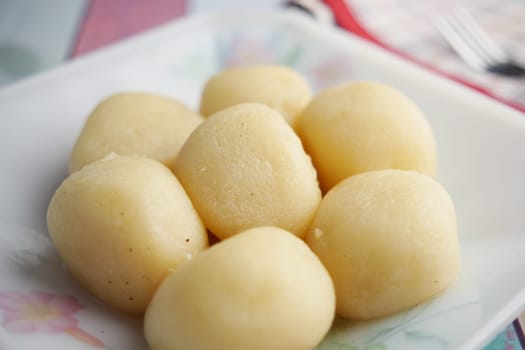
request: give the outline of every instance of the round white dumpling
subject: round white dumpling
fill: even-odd
[[[48,229],[54,243],[69,270],[80,283],[103,301],[123,311],[135,313],[143,313],[157,287],[170,271],[207,247],[207,233],[184,190],[169,169],[157,161],[133,156],[121,156],[112,155],[89,165],[72,174],[59,186],[50,203],[47,214]]]
[[[325,192],[348,176],[367,171],[391,168],[413,170],[429,175],[434,175],[436,166],[435,144],[432,130],[420,109],[408,98],[392,87],[377,82],[353,82],[341,86],[330,88],[318,94],[306,108],[298,119],[296,129],[304,144],[305,149],[311,156],[319,175],[321,187]]]
[[[292,126],[296,118],[310,100],[311,95],[309,85],[299,73],[285,66],[273,65],[257,65],[244,67],[226,69],[210,78],[203,91],[201,99],[200,111],[204,116],[208,116],[223,109],[240,103],[255,102],[264,104],[280,112]]]
[[[346,179],[330,190],[323,199],[307,235],[306,242],[319,257],[332,276],[336,290],[337,300],[337,313],[343,317],[357,319],[369,319],[384,316],[417,305],[447,288],[456,280],[460,267],[460,255],[454,207],[451,199],[446,190],[432,178],[413,171],[399,170],[381,170],[356,175]]]
[[[77,140],[72,153],[69,166],[70,172],[78,170],[84,166],[113,152],[123,155],[138,155],[158,160],[166,165],[171,166],[178,152],[189,135],[203,120],[201,116],[176,100],[171,98],[149,93],[128,92],[116,94],[102,101],[89,116]]]
[[[325,268],[303,241],[286,231],[273,227],[260,227],[248,230],[215,245],[175,271],[161,284],[147,310],[145,317],[145,336],[152,350],[201,350],[205,349],[252,350],[311,350],[320,342],[331,326],[335,310],[335,296],[332,282]]]
[[[222,240],[246,229],[259,226],[278,226],[303,238],[321,198],[315,170],[299,139],[292,129],[277,112],[261,104],[240,104],[221,111],[206,119],[190,136],[177,157],[173,170],[190,197],[197,211],[210,231]]]

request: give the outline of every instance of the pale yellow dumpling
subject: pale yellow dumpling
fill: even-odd
[[[296,118],[310,100],[311,95],[309,86],[305,79],[297,72],[285,66],[275,65],[257,65],[244,67],[226,69],[218,73],[209,79],[204,88],[201,99],[200,111],[204,116],[208,116],[223,109],[240,103],[255,102],[264,104],[280,112],[292,126]]]
[[[303,238],[321,198],[315,170],[309,157],[305,154],[300,141],[292,129],[277,112],[261,104],[240,104],[221,111],[206,119],[191,135],[181,150],[173,168],[174,172],[184,187],[208,229],[221,239],[225,239],[245,229],[265,225],[281,227]]]
[[[158,160],[166,165],[171,166],[178,152],[189,135],[203,120],[201,116],[176,100],[171,98],[150,93],[129,92],[112,95],[101,102],[89,116],[77,140],[72,153],[69,166],[70,172],[76,171],[85,165],[102,158],[112,152],[124,155],[138,155]]]
[[[451,199],[446,190],[432,178],[413,171],[399,170],[381,170],[360,174],[347,178],[329,191],[323,199],[306,237],[307,243],[319,257],[333,278],[337,297],[337,313],[343,317],[357,319],[368,319],[385,316],[421,303],[450,286],[457,278],[460,267],[460,255],[454,207]]]
[[[50,235],[66,265],[76,279],[92,293],[106,303],[126,312],[143,314],[156,288],[169,272],[207,247],[208,243],[205,229],[184,190],[169,169],[157,161],[141,157],[112,155],[89,165],[72,174],[59,186],[50,203],[47,214],[47,222]]]
[[[373,82],[355,82],[327,89],[316,96],[297,120],[296,130],[303,141],[305,149],[311,156],[318,172],[321,187],[325,192],[348,176],[367,171],[391,168],[413,170],[429,175],[434,175],[436,167],[435,143],[432,131],[422,112],[412,101],[397,90],[384,84]]]
[[[202,350],[206,349],[251,350],[312,350],[323,338],[331,326],[335,310],[335,298],[333,284],[325,268],[303,241],[286,231],[273,227],[260,227],[245,231],[215,245],[175,271],[161,284],[147,310],[145,317],[145,336],[152,350]]]

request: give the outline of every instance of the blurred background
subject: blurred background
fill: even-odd
[[[20,79],[51,68],[105,46],[167,22],[191,15],[213,11],[242,10],[270,11],[283,9],[292,2],[299,4],[296,9],[303,7],[314,9],[317,14],[325,7],[335,21],[334,25],[358,35],[390,51],[439,74],[444,75],[515,108],[525,112],[525,78],[511,78],[472,69],[454,52],[436,28],[436,18],[452,13],[458,6],[467,9],[497,43],[501,44],[518,61],[525,62],[525,0],[330,0],[319,1],[313,0],[288,1],[282,0],[247,1],[237,0],[49,0],[44,1],[24,0],[0,0],[0,87],[10,84]]]
[[[0,86],[4,86],[22,78],[59,65],[64,62],[117,41],[178,18],[192,14],[210,11],[256,7],[261,10],[271,10],[279,7],[283,2],[276,0],[255,1],[229,0],[214,1],[210,0],[49,0],[44,1],[24,0],[0,0]]]

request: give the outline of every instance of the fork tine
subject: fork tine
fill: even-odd
[[[520,78],[519,77],[525,76],[525,67],[521,66],[513,61],[506,51],[493,41],[483,29],[478,25],[473,17],[463,8],[459,8],[454,14],[447,17],[442,17],[435,21],[435,26],[461,58],[469,65],[473,68],[477,70],[487,71],[510,77]]]
[[[483,68],[486,68],[487,65],[494,63],[492,57],[488,54],[486,49],[482,47],[480,43],[472,33],[469,27],[466,26],[456,14],[448,19],[451,26],[454,30],[461,38],[464,42],[478,57],[482,62]]]
[[[504,61],[509,58],[506,52],[488,36],[488,35],[480,26],[477,22],[467,10],[463,8],[461,8],[457,11],[456,16],[459,23],[462,23],[467,32],[470,34],[474,41],[478,43],[480,50],[484,50],[487,56],[488,56],[494,61]]]
[[[444,17],[437,20],[435,24],[437,28],[448,41],[452,47],[463,60],[468,64],[475,69],[481,70],[485,69],[485,63],[478,53],[473,50],[471,46],[467,42],[462,34],[458,30],[457,26],[454,25],[452,20],[448,17]]]

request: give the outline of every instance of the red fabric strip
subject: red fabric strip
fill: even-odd
[[[175,18],[180,17],[186,13],[186,0],[91,0],[88,6],[84,20],[80,28],[74,48],[71,53],[71,57],[75,57],[116,41],[166,22]]]

